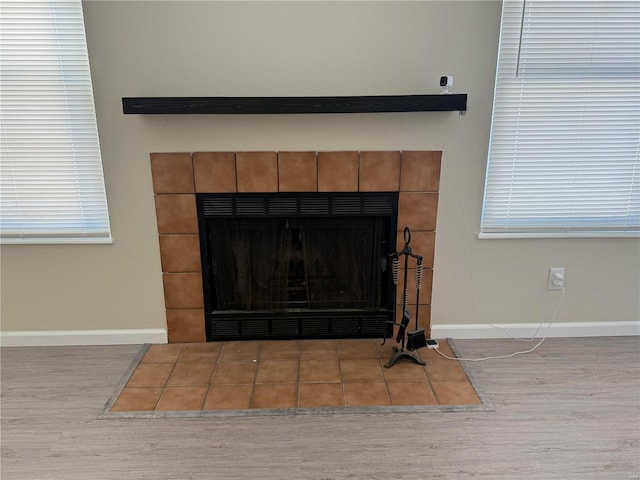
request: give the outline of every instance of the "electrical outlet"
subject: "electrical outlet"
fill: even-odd
[[[549,269],[548,283],[547,290],[563,290],[564,288],[565,271],[564,267],[553,267]]]

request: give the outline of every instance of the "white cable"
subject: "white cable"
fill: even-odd
[[[504,359],[512,357],[518,355],[529,353],[535,350],[540,345],[544,342],[545,338],[542,338],[535,346],[528,350],[524,351],[519,351],[512,353],[508,355],[500,356],[494,356],[479,358],[458,358],[450,357],[444,354],[437,349],[436,348],[436,352],[445,358],[451,360],[462,360],[471,362],[475,362],[488,360],[493,359]]]
[[[539,325],[536,330],[530,338],[526,338],[516,337],[510,334],[507,329],[498,325],[489,324],[491,327],[499,329],[503,331],[506,335],[512,339],[519,341],[526,342],[531,342],[537,340],[537,335],[544,324],[544,319]],[[551,321],[547,323],[547,328],[550,327],[554,320],[560,303],[564,300],[565,291],[563,287],[561,290],[561,296],[555,301],[552,312],[553,312]]]
[[[435,349],[438,354],[449,360],[460,360],[474,362],[496,359],[503,359],[510,358],[515,356],[529,353],[535,350],[545,341],[546,337],[544,337],[539,340],[537,344],[530,349],[523,351],[514,352],[510,354],[499,356],[493,356],[478,358],[466,358],[462,357],[456,358],[447,356],[441,352],[437,348]],[[551,326],[554,322],[560,307],[563,303],[565,291],[563,287],[561,295],[557,301],[553,311],[551,319],[548,323],[547,327]],[[542,326],[546,322],[542,321],[533,336],[537,335]]]
[[[463,224],[462,229],[463,258],[468,259],[468,252],[466,239],[467,231],[467,219],[464,198],[464,170],[462,156],[462,149],[464,142],[464,133],[462,119],[462,115],[459,115],[459,123],[458,121],[459,132],[457,145],[458,153],[458,165],[460,177],[459,186],[462,220]],[[512,335],[504,328],[493,324],[489,324],[491,327],[500,329],[512,339],[525,342],[530,342],[535,340],[537,335],[545,322],[541,322],[531,338],[519,338]],[[473,271],[469,267],[469,284],[471,301],[472,305],[476,304],[475,290],[474,286]],[[565,292],[563,287],[561,296],[556,301],[552,316],[552,320],[548,323],[547,328],[551,325],[555,319],[558,310],[563,301]],[[515,355],[533,352],[546,338],[542,338],[532,349],[503,356],[497,357],[487,357],[486,359],[505,358],[509,358]],[[478,361],[483,359],[463,359],[470,361]],[[446,358],[446,356],[436,349],[439,354]]]

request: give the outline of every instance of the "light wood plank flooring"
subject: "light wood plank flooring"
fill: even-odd
[[[224,417],[185,419],[96,419],[141,346],[7,348],[1,349],[2,417],[2,454],[0,470],[2,480],[147,479],[304,479],[317,480],[368,479],[586,479],[640,479],[640,337],[549,339],[535,352],[509,359],[474,363],[467,365],[496,411],[457,413],[410,413],[258,417]],[[461,353],[467,356],[501,355],[527,345],[510,340],[456,341]]]

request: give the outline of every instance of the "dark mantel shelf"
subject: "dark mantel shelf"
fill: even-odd
[[[430,95],[353,96],[313,97],[122,97],[123,114],[296,114],[319,113],[365,113],[398,112],[457,111],[467,111],[467,94],[436,94]]]

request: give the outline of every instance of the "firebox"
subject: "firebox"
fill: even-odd
[[[392,330],[394,295],[392,278],[386,267],[388,253],[395,249],[398,203],[398,192],[326,193],[298,193],[196,194],[202,269],[206,332],[208,341],[240,339],[349,338],[389,337]]]

